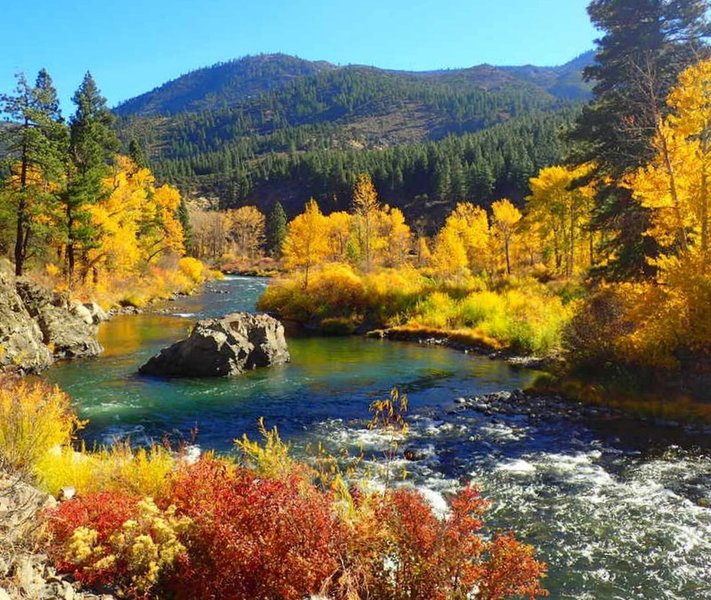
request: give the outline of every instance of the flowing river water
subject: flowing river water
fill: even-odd
[[[538,555],[550,565],[545,584],[554,599],[608,600],[711,600],[711,441],[633,422],[581,423],[561,417],[539,420],[523,415],[488,414],[461,408],[456,399],[527,386],[537,376],[534,372],[513,369],[504,363],[443,348],[361,338],[288,337],[292,363],[255,371],[230,380],[161,380],[137,376],[137,369],[151,354],[188,333],[193,319],[253,309],[267,281],[254,278],[231,277],[208,285],[201,294],[167,304],[166,314],[122,315],[101,326],[100,337],[106,351],[99,359],[64,363],[50,369],[46,377],[72,394],[81,417],[91,420],[83,436],[90,442],[107,442],[126,437],[137,443],[160,441],[165,435],[188,438],[195,427],[200,448],[231,451],[234,438],[246,433],[255,438],[261,416],[299,451],[319,441],[331,448],[362,449],[366,465],[380,460],[387,441],[366,427],[369,401],[384,397],[394,385],[408,394],[410,433],[402,445],[412,450],[417,461],[396,461],[436,507],[444,507],[444,497],[464,480],[472,480],[493,503],[486,522],[493,527],[516,530],[521,538],[537,547]]]

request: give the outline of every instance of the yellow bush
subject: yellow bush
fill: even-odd
[[[174,566],[178,557],[187,551],[179,539],[192,523],[189,517],[177,517],[175,506],[170,506],[164,511],[158,508],[152,498],[148,497],[137,503],[137,516],[123,523],[120,529],[111,535],[106,543],[99,543],[99,532],[84,526],[76,528],[65,545],[62,559],[65,563],[84,572],[84,577],[93,572],[99,574],[112,571],[118,574],[120,581],[112,582],[124,589],[131,590],[132,594],[138,596],[149,593],[158,582],[162,573]]]
[[[190,257],[182,257],[178,263],[178,270],[187,277],[195,285],[202,283],[206,280],[207,274],[207,270],[204,264],[197,259]]]
[[[0,459],[10,469],[31,469],[52,449],[68,445],[76,431],[81,428],[83,424],[73,411],[68,396],[57,387],[51,387],[43,382],[0,377]]]
[[[110,448],[102,448],[92,452],[76,452],[71,447],[45,454],[37,463],[35,471],[39,484],[48,492],[56,496],[63,487],[74,487],[79,496],[102,491],[118,491],[144,495],[156,496],[164,492],[168,483],[168,477],[175,467],[175,460],[169,451],[159,446],[148,449],[141,448],[133,450],[126,444],[118,444]]]

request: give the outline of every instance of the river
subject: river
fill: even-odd
[[[71,393],[81,417],[90,420],[83,437],[89,442],[107,443],[126,436],[136,443],[159,441],[165,436],[192,441],[190,430],[197,430],[196,442],[201,448],[231,451],[234,439],[245,433],[256,437],[258,417],[262,417],[299,451],[316,442],[365,454],[364,465],[375,473],[386,441],[366,428],[369,401],[385,396],[394,385],[408,394],[410,434],[403,445],[416,451],[418,461],[397,461],[396,468],[408,469],[408,481],[422,490],[436,507],[462,480],[472,480],[493,503],[487,523],[495,527],[515,529],[550,566],[545,583],[553,598],[587,600],[709,600],[711,592],[711,441],[628,422],[601,427],[599,423],[579,423],[560,418],[532,422],[524,415],[489,415],[471,410],[457,410],[456,398],[524,387],[532,382],[537,373],[513,369],[504,363],[443,348],[361,338],[288,337],[293,362],[226,380],[161,380],[137,376],[137,368],[151,355],[188,332],[193,319],[241,310],[252,310],[267,281],[255,278],[232,277],[207,285],[202,293],[167,304],[167,313],[117,317],[101,327],[100,336],[106,351],[99,359],[61,363],[48,371],[47,378]]]

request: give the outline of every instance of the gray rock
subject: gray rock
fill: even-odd
[[[11,366],[30,372],[38,372],[49,366],[53,361],[52,354],[43,342],[43,335],[39,327],[27,310],[15,287],[15,276],[0,269],[0,368]]]
[[[223,377],[237,375],[251,369],[286,363],[290,358],[284,335],[283,325],[277,320],[266,314],[254,315],[247,313],[233,313],[222,318],[201,320],[195,326],[187,339],[182,340],[163,350],[140,368],[139,372],[145,375],[164,377]]]
[[[110,318],[106,311],[103,310],[97,303],[93,301],[88,303],[83,304],[83,307],[87,309],[92,320],[92,323],[98,325],[99,323],[108,321]]]
[[[51,348],[56,359],[91,357],[100,354],[103,350],[97,339],[97,325],[91,310],[79,302],[73,301],[66,295],[48,290],[24,278],[19,278],[17,282],[17,291],[28,313],[37,323],[42,333],[42,341]]]

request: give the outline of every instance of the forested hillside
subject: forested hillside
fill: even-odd
[[[367,170],[388,200],[418,213],[433,202],[451,207],[454,201],[473,194],[484,203],[504,193],[520,200],[527,192],[526,181],[538,168],[561,158],[556,134],[561,125],[571,120],[576,100],[587,96],[589,89],[581,80],[581,68],[592,60],[587,53],[561,67],[493,67],[486,65],[465,69],[422,72],[399,72],[359,66],[338,67],[324,62],[310,62],[283,55],[260,55],[195,71],[117,107],[119,132],[126,146],[135,139],[158,176],[181,186],[185,191],[218,196],[223,206],[236,206],[248,200],[267,207],[278,197],[291,212],[300,210],[311,194],[342,208],[356,172]],[[523,127],[537,143],[515,148],[511,142]],[[491,136],[469,137],[474,133],[494,128]]]

